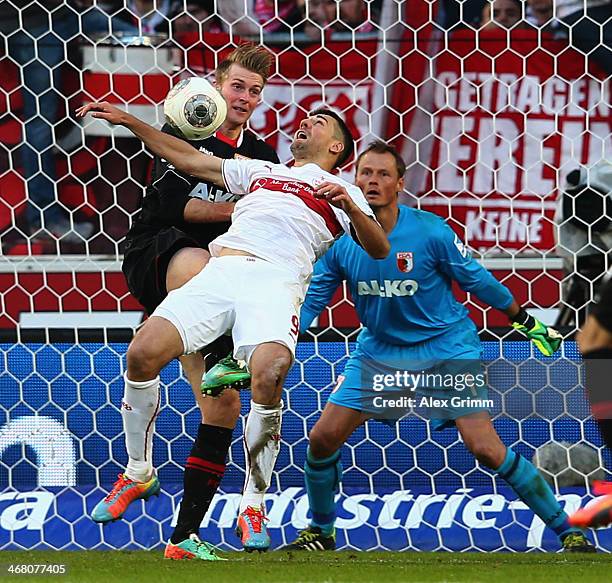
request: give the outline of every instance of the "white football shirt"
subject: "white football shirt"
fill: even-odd
[[[325,201],[314,197],[314,189],[325,180],[344,186],[357,205],[365,214],[374,217],[373,212],[359,188],[311,163],[298,167],[289,167],[264,161],[227,159],[222,161],[222,174],[227,190],[238,195],[246,195],[237,202],[232,218],[232,224],[228,231],[211,242],[209,247],[212,255],[217,256],[221,247],[228,247],[248,252],[258,257],[293,270],[304,285],[311,279],[313,263],[326,252],[336,238],[344,232],[350,233],[350,219],[344,212]]]

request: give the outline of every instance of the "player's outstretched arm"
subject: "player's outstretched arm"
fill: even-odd
[[[203,154],[186,142],[156,129],[132,115],[106,102],[94,102],[78,108],[76,112],[78,117],[85,117],[86,113],[91,113],[92,117],[105,120],[114,125],[122,125],[128,129],[145,144],[150,151],[173,164],[177,170],[222,187],[224,186],[221,170],[222,160],[218,157]]]
[[[563,337],[554,329],[546,326],[536,318],[527,313],[516,301],[507,287],[496,279],[487,269],[474,259],[466,246],[452,230],[449,226],[440,222],[438,227],[431,226],[438,229],[438,235],[435,240],[439,256],[439,267],[460,285],[463,290],[474,294],[483,302],[507,314],[514,328],[526,336],[544,356],[551,356],[560,346]]]
[[[371,217],[365,214],[357,205],[348,192],[342,185],[331,182],[324,182],[317,187],[315,193],[315,197],[325,199],[332,205],[343,210],[349,217],[356,234],[363,249],[374,259],[383,259],[387,257],[390,251],[390,244],[384,231],[378,222]]]

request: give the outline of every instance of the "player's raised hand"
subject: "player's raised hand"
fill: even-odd
[[[131,115],[108,102],[104,101],[102,102],[93,102],[80,107],[76,111],[77,117],[85,117],[89,112],[95,118],[103,119],[115,125],[124,125]]]
[[[339,184],[332,182],[325,181],[318,186],[315,190],[314,196],[317,198],[326,200],[332,205],[343,210],[348,213],[357,206],[350,196],[346,188]]]

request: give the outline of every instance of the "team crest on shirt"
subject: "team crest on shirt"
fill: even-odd
[[[398,269],[402,272],[406,273],[410,272],[413,268],[413,252],[397,252],[396,258]]]

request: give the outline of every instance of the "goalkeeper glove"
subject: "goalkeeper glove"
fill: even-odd
[[[544,356],[552,356],[560,346],[562,339],[561,334],[556,330],[550,327],[545,326],[542,322],[530,315],[522,308],[521,308],[517,314],[511,319],[513,328],[525,335],[538,349]]]

